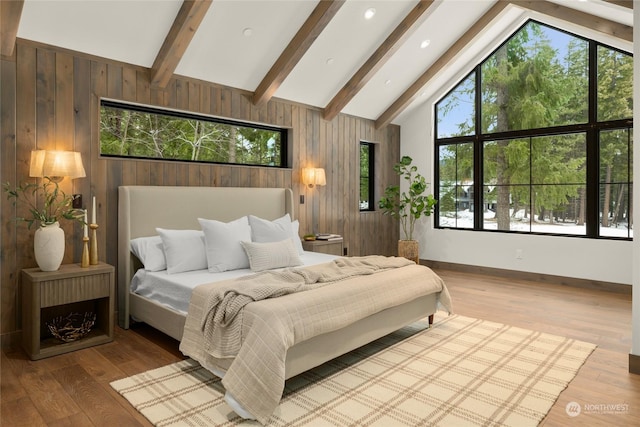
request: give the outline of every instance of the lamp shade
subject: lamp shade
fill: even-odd
[[[36,150],[31,152],[30,167],[30,171],[29,175],[32,177],[40,177],[59,178],[68,177],[72,179],[86,176],[85,170],[82,162],[81,153],[70,151],[58,151]]]
[[[316,185],[321,186],[326,185],[326,179],[325,170],[322,168],[302,168],[302,180],[303,184],[308,185],[306,186],[312,187]]]

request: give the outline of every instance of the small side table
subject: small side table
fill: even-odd
[[[305,251],[309,251],[322,253],[340,256],[344,255],[343,243],[343,239],[341,238],[337,240],[319,240],[307,241],[303,240],[302,244]]]
[[[22,269],[22,341],[24,349],[32,360],[36,360],[112,341],[114,337],[114,324],[115,280],[114,267],[101,262],[83,269],[79,264],[64,264],[57,271],[43,272],[38,268]],[[45,323],[59,316],[66,316],[73,312],[83,313],[92,310],[96,315],[95,324],[88,335],[76,341],[66,343],[52,336]]]

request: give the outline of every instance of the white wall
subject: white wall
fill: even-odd
[[[632,285],[632,256],[633,242],[625,241],[600,240],[572,237],[557,237],[457,230],[434,229],[432,216],[421,223],[415,234],[420,243],[420,258],[430,260],[488,267],[618,283]],[[431,184],[430,189],[434,190],[435,183],[433,173],[434,150],[433,139],[433,102],[426,102],[401,120],[401,155],[410,155],[419,169]],[[640,225],[640,206],[634,209],[635,223]],[[522,259],[516,259],[516,250],[522,250]],[[637,168],[640,163],[637,159],[634,163]],[[634,199],[637,203],[640,197],[636,195]],[[640,172],[636,170],[635,176],[640,176]],[[640,141],[640,136],[636,136],[635,141]],[[639,154],[640,148],[633,152]],[[635,56],[637,62],[640,55]],[[640,98],[636,92],[636,99]]]

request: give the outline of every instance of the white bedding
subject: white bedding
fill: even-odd
[[[248,275],[254,273],[249,269],[242,269],[210,274],[207,269],[184,272],[176,274],[167,274],[166,270],[153,272],[141,269],[136,272],[131,282],[131,291],[175,310],[185,315],[187,314],[192,291],[198,285],[226,280]],[[305,251],[300,257],[305,266],[309,266],[327,262],[338,257],[334,255]]]

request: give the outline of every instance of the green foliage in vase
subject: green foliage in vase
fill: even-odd
[[[400,162],[394,165],[394,171],[404,180],[408,182],[408,191],[401,191],[401,187],[396,185],[388,186],[385,190],[384,196],[379,200],[379,206],[383,211],[383,213],[399,220],[403,232],[404,240],[413,240],[413,233],[416,221],[423,216],[430,216],[433,211],[437,201],[432,194],[425,194],[428,188],[428,184],[423,176],[417,172],[417,167],[411,164],[413,159],[408,156],[403,156]]]
[[[38,222],[44,226],[53,224],[61,219],[73,220],[78,221],[84,224],[84,210],[72,207],[73,197],[65,193],[59,187],[58,183],[45,176],[39,183],[25,182],[14,188],[8,182],[4,184],[4,191],[8,194],[8,199],[24,203],[28,208],[30,215],[29,217],[15,217],[16,220],[26,222],[30,229],[34,222]]]

